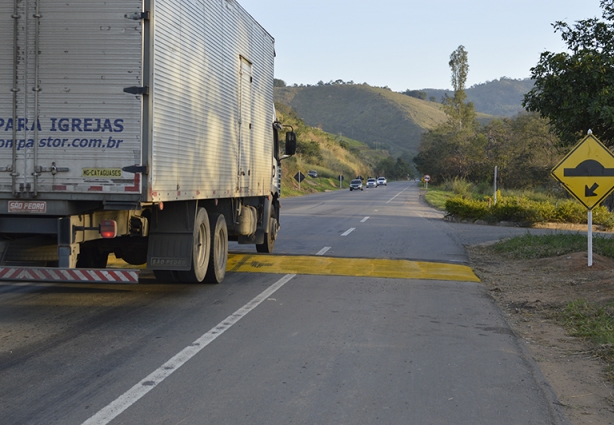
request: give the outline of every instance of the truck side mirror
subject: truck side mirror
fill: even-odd
[[[297,143],[296,135],[297,134],[292,131],[286,133],[285,152],[286,155],[293,155],[296,153],[296,149]]]

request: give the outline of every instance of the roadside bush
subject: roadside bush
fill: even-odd
[[[573,224],[586,223],[587,221],[587,213],[586,208],[577,202],[572,200],[568,200],[558,203],[556,206],[556,212],[554,217],[552,221],[556,222],[567,223],[575,223]]]
[[[533,218],[532,223],[545,222],[555,222],[554,218],[556,217],[556,206],[549,202],[534,202],[533,205],[534,214]]]
[[[598,207],[593,209],[593,223],[596,224],[601,225],[608,229],[614,228],[614,215],[607,208],[603,206]]]
[[[537,188],[529,190],[528,189],[520,190],[503,190],[503,196],[508,197],[518,197],[525,198],[529,199],[533,201],[545,202],[549,202],[556,203],[557,199],[548,194],[545,190]]]
[[[323,160],[323,156],[320,144],[314,141],[304,142],[300,140],[297,140],[296,154],[300,155],[306,159],[311,161],[317,164]]]
[[[452,178],[454,179],[446,179],[442,185],[444,190],[453,192],[454,194],[464,198],[471,197],[474,187],[475,186],[464,178],[457,177]]]
[[[500,197],[495,205],[483,200],[469,199],[458,196],[446,201],[445,208],[448,214],[467,220],[484,220],[490,222],[507,221],[524,223],[529,225],[544,222],[553,222],[579,224],[587,224],[587,209],[577,202],[571,200],[563,201],[555,205],[551,203],[535,201],[524,197]],[[593,209],[593,224],[603,226],[608,229],[614,228],[614,215],[601,206]]]
[[[446,200],[445,208],[449,215],[453,215],[462,219],[485,219],[489,213],[488,204],[487,202],[459,197]]]
[[[476,193],[487,196],[492,196],[493,190],[493,184],[484,180],[476,185]]]
[[[490,210],[490,215],[492,218],[488,221],[502,221],[525,222],[531,222],[532,218],[534,219],[535,214],[531,212],[530,201],[524,198],[500,198],[497,203]]]

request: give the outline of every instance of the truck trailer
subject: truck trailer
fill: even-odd
[[[111,254],[131,265],[145,265],[160,281],[221,282],[225,274],[229,241],[255,245],[258,252],[272,253],[280,224],[281,160],[295,153],[296,134],[276,120],[273,98],[274,39],[234,0],[83,0],[0,0],[0,157],[0,279],[70,281],[138,281],[138,269],[113,270],[106,265]]]

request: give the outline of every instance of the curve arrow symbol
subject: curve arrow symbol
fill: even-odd
[[[586,184],[585,187],[585,197],[593,197],[598,195],[595,192],[595,190],[600,186],[596,183],[594,183],[590,189]]]

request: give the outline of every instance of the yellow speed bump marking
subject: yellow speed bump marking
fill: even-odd
[[[317,256],[289,256],[246,254],[228,254],[227,272],[243,272],[279,274],[298,274],[321,275],[352,276],[387,278],[441,280],[475,282],[481,282],[469,266],[453,264],[401,260],[358,258],[341,258]]]

